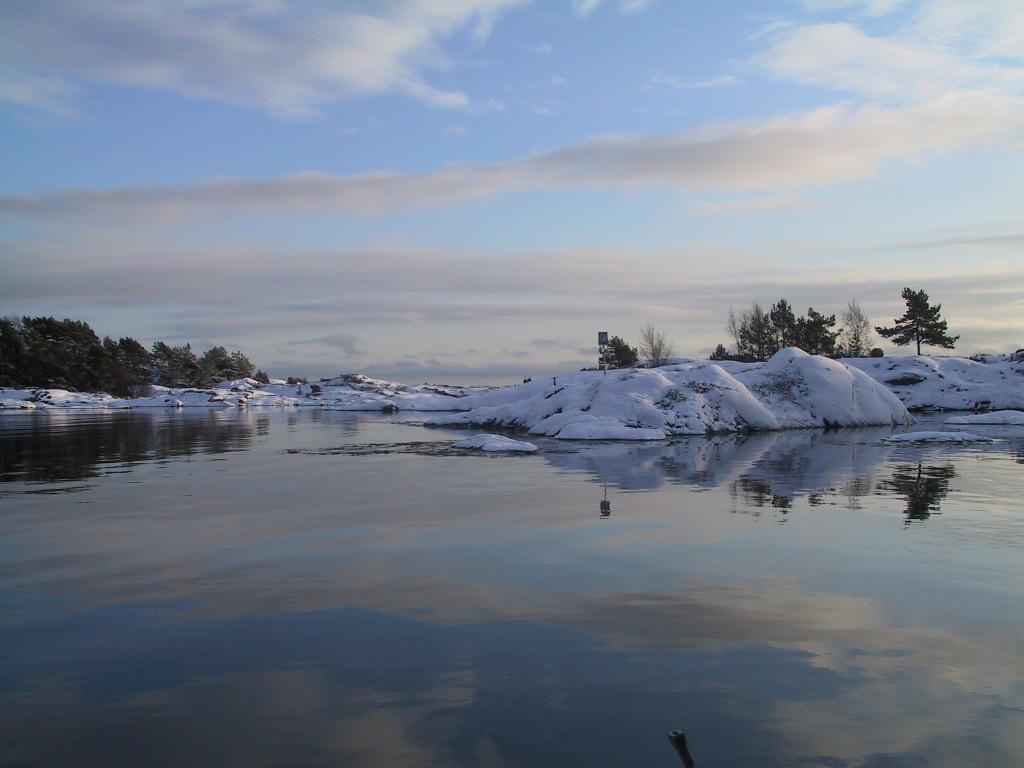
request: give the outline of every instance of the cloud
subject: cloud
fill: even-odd
[[[895,12],[905,5],[906,0],[802,0],[802,4],[808,11],[815,12],[842,10],[853,10],[869,16],[884,16]]]
[[[653,0],[619,0],[618,5],[619,11],[624,14],[629,14],[639,12],[647,9],[653,4]],[[603,0],[573,0],[573,6],[577,15],[583,18],[587,17],[602,4]]]
[[[78,93],[77,89],[61,79],[44,76],[27,75],[14,72],[8,72],[0,77],[0,102],[48,113],[60,117],[74,117],[79,113],[73,105],[74,96]]]
[[[323,108],[342,98],[399,92],[436,108],[461,108],[471,104],[465,92],[432,86],[424,72],[452,68],[441,46],[446,39],[467,28],[478,43],[485,39],[498,16],[524,0],[445,0],[428,4],[405,0],[371,6],[290,4],[260,0],[195,0],[185,3],[168,0],[126,4],[112,0],[43,0],[6,6],[0,32],[0,69],[23,73],[0,80],[0,99],[57,112],[65,110],[75,84],[93,81],[168,91],[184,96],[259,108],[281,117],[303,119],[317,116]]]
[[[62,190],[45,195],[0,195],[0,215],[52,218],[70,215],[181,216],[211,213],[315,211],[343,213],[370,213],[416,206],[452,205],[507,192],[573,189],[657,187],[681,190],[779,191],[860,179],[875,175],[886,162],[909,160],[984,144],[987,148],[1024,132],[1024,112],[1019,101],[994,93],[959,92],[908,107],[892,108],[870,104],[857,108],[841,105],[759,122],[718,125],[659,136],[620,135],[596,139],[504,162],[456,165],[422,173],[378,172],[341,176],[310,172],[264,180],[216,179],[196,183],[115,188],[106,190]]]
[[[530,341],[531,345],[540,349],[550,349],[562,346],[562,343],[554,339],[536,338]]]
[[[904,242],[900,244],[901,248],[916,250],[973,247],[992,247],[1003,248],[1007,246],[1024,246],[1024,233],[1012,233],[996,235],[971,237],[956,237]]]
[[[791,28],[778,34],[772,45],[752,59],[752,63],[774,77],[810,85],[826,87],[874,98],[883,98],[901,102],[932,99],[964,89],[992,89],[1019,96],[1024,89],[1024,68],[994,61],[981,61],[923,41],[914,35],[892,36],[870,36],[851,23],[833,23]]]
[[[739,85],[739,80],[733,75],[725,75],[699,80],[692,80],[669,74],[661,70],[656,70],[651,75],[645,87],[647,89],[656,89],[660,88],[677,90],[682,89],[703,89]]]
[[[309,339],[289,342],[289,344],[304,345],[326,346],[343,350],[347,355],[354,356],[358,356],[366,353],[359,347],[360,341],[358,337],[350,334],[332,334],[330,335]]]
[[[781,194],[718,200],[698,201],[692,203],[687,207],[693,212],[705,215],[744,215],[764,213],[801,208],[808,204],[808,200],[797,194]]]

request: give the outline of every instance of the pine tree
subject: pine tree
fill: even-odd
[[[826,316],[809,307],[806,316],[799,318],[797,324],[798,346],[809,354],[826,356],[834,354],[836,339],[839,333],[832,330],[837,322],[835,314]]]
[[[749,310],[743,311],[740,316],[737,347],[739,356],[745,356],[752,360],[763,361],[771,357],[778,349],[775,330],[769,316],[758,303],[754,303]]]
[[[798,345],[799,341],[797,333],[797,320],[790,304],[786,299],[781,299],[770,308],[769,316],[775,331],[777,348],[784,348]]]
[[[189,343],[183,346],[172,346],[159,341],[154,343],[151,354],[153,377],[157,384],[174,388],[203,386],[205,375]]]
[[[709,359],[714,361],[729,360],[733,359],[734,356],[729,352],[723,344],[719,343],[711,354]]]
[[[915,291],[906,286],[901,293],[907,308],[903,316],[895,319],[892,327],[876,327],[876,331],[884,337],[890,339],[899,346],[905,346],[915,341],[918,355],[921,355],[921,343],[948,349],[952,349],[959,337],[947,335],[948,324],[941,316],[941,304],[930,306],[928,294],[923,290]]]
[[[601,365],[606,365],[610,368],[625,368],[634,367],[638,361],[638,353],[636,349],[630,346],[620,336],[614,336],[609,339],[606,352],[600,361]]]
[[[21,321],[16,318],[0,318],[0,387],[8,387],[28,383],[20,378],[24,375],[23,367],[24,363],[24,350]]]

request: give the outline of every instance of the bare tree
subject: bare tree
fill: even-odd
[[[663,333],[654,328],[653,324],[647,323],[640,330],[640,341],[638,347],[641,357],[649,361],[651,367],[658,367],[667,363],[674,351],[671,343]]]
[[[740,325],[734,310],[731,306],[729,312],[727,326],[727,330],[734,343],[736,354],[742,356],[743,352],[742,347],[742,342],[740,334]]]
[[[865,357],[875,342],[870,320],[864,313],[857,300],[852,299],[842,314],[841,352],[848,357]]]

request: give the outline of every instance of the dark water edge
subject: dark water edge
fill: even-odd
[[[466,432],[407,426],[387,417],[308,410],[241,411],[2,414],[0,422],[0,764],[94,766],[681,765],[665,734],[684,730],[697,766],[1014,766],[1024,764],[1024,435],[1005,431],[996,443],[978,446],[886,446],[887,429],[804,431],[635,444],[540,441],[541,455],[492,457],[455,452],[448,445]]]

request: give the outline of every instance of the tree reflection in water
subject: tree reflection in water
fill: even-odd
[[[957,475],[952,465],[938,466],[926,466],[919,463],[915,465],[900,465],[895,468],[891,479],[879,482],[879,490],[889,491],[904,497],[906,502],[905,515],[905,525],[909,526],[915,521],[925,521],[934,513],[939,513],[940,504],[950,491],[950,481]]]
[[[270,413],[240,413],[235,409],[196,413],[141,413],[133,411],[118,411],[93,414],[47,413],[30,415],[27,420],[5,431],[0,442],[0,481],[55,481],[80,480],[96,477],[104,464],[124,464],[201,453],[215,453],[242,450],[249,446],[253,437],[266,434],[269,426]]]

